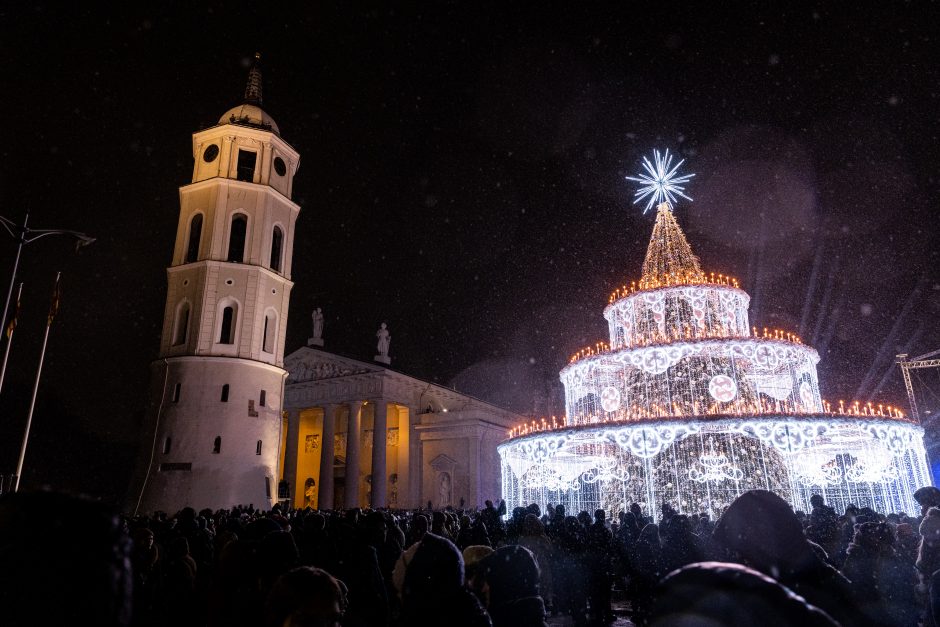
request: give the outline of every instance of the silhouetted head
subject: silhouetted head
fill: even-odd
[[[53,492],[18,492],[4,495],[0,500],[0,619],[5,627],[53,625],[99,625],[105,627],[122,627],[129,624],[132,612],[132,579],[129,555],[130,539],[124,532],[117,515],[104,506],[81,498]]]
[[[500,606],[524,598],[539,596],[540,571],[534,556],[530,550],[519,545],[507,545],[498,548],[480,563],[487,586],[488,607]]]
[[[724,551],[726,560],[743,564],[776,578],[799,571],[814,564],[817,560],[812,548],[805,536],[800,522],[790,507],[782,498],[767,490],[750,490],[735,499],[717,522],[712,536],[718,549]]]
[[[649,624],[655,627],[736,627],[740,625],[759,625],[763,627],[837,627],[837,623],[827,614],[770,577],[739,564],[703,562],[688,565],[667,575],[655,589]]]
[[[314,567],[302,566],[286,572],[275,581],[267,598],[265,608],[265,627],[339,627],[346,605],[345,592],[339,581],[326,571]]]
[[[940,489],[934,486],[925,486],[914,492],[913,497],[921,506],[922,510],[922,515],[926,514],[930,507],[940,507]]]

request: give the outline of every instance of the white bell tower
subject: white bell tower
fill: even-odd
[[[151,402],[138,471],[128,499],[129,511],[174,513],[184,506],[221,508],[242,504],[268,510],[277,499],[284,385],[287,373],[283,368],[284,343],[288,311],[293,240],[300,207],[290,199],[300,155],[282,139],[275,121],[262,109],[260,55],[255,55],[243,103],[225,112],[215,126],[193,134],[193,182],[180,188],[180,215],[171,265],[167,270],[168,289],[159,359],[152,364]]]

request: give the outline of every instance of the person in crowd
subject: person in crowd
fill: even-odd
[[[930,507],[924,515],[919,527],[919,533],[921,537],[916,564],[919,582],[918,591],[921,598],[921,603],[924,607],[924,627],[940,627],[940,508]]]
[[[335,561],[326,569],[348,587],[348,606],[346,610],[344,621],[345,626],[379,627],[388,623],[390,615],[388,597],[376,550],[365,540],[365,534],[360,526],[360,516],[358,510],[348,510],[343,519],[337,522],[332,534],[337,550]]]
[[[866,522],[856,525],[854,537],[847,549],[845,562],[841,572],[850,579],[860,606],[860,610],[866,617],[869,624],[902,627],[911,627],[916,625],[918,617],[915,595],[915,570],[912,564],[906,562],[895,552],[895,534],[887,522]]]
[[[465,586],[476,596],[480,603],[485,605],[484,589],[485,583],[483,576],[482,569],[480,565],[484,558],[493,553],[493,549],[487,545],[470,545],[462,551],[462,556],[464,561],[465,575]]]
[[[507,545],[497,549],[480,563],[485,584],[483,590],[487,610],[492,620],[493,627],[547,627],[545,622],[546,614],[544,602],[540,595],[540,573],[534,554],[522,545]]]
[[[519,545],[528,549],[535,557],[540,573],[539,589],[546,607],[552,607],[552,597],[554,592],[553,567],[555,558],[553,544],[546,534],[541,520],[533,513],[528,513],[524,519],[522,533],[519,540]]]
[[[810,524],[806,531],[807,537],[822,548],[825,552],[828,560],[834,563],[839,550],[839,536],[840,530],[838,518],[833,508],[826,505],[822,496],[818,494],[813,494],[810,500],[812,510],[809,516]]]
[[[133,603],[134,613],[132,623],[133,627],[150,627],[156,625],[159,599],[162,595],[162,570],[161,551],[155,540],[155,535],[149,527],[141,526],[133,529],[130,533],[132,543],[131,560],[131,566],[134,580],[133,585]]]
[[[653,603],[648,616],[641,624],[657,627],[685,626],[732,627],[751,625],[762,627],[838,627],[838,623],[830,616],[767,575],[739,564],[714,562],[703,562],[684,566],[666,576],[655,588]]]
[[[933,486],[925,486],[915,491],[913,497],[917,503],[921,506],[920,518],[924,518],[931,507],[936,507],[940,508],[940,488]]]
[[[628,589],[633,603],[632,619],[637,625],[643,625],[648,620],[652,597],[652,591],[663,574],[661,547],[661,541],[658,525],[650,523],[643,528],[633,550],[633,564],[632,575]]]
[[[485,508],[481,511],[480,516],[485,526],[493,546],[498,546],[504,542],[506,537],[506,530],[502,518],[506,512],[506,506],[505,501],[501,499],[498,508],[494,507],[493,502],[489,500],[485,500]]]
[[[464,565],[461,553],[449,539],[429,533],[423,537],[407,566],[402,587],[402,624],[411,627],[436,627],[443,624],[455,627],[488,627],[492,625],[489,616],[477,599],[464,585]]]
[[[94,625],[104,627],[125,627],[130,624],[133,610],[133,578],[130,566],[131,543],[119,517],[106,507],[82,497],[50,492],[13,492],[0,496],[0,622],[6,627],[60,627],[66,625]]]
[[[661,564],[664,575],[685,565],[704,560],[704,554],[701,539],[693,533],[693,524],[689,516],[682,514],[676,514],[671,517],[670,522],[662,536]]]
[[[611,607],[611,580],[610,575],[611,567],[610,563],[613,537],[611,530],[606,527],[606,511],[598,508],[595,512],[593,523],[589,525],[586,531],[586,564],[589,611],[594,623],[598,625],[614,622],[614,617]]]
[[[719,553],[719,560],[743,564],[775,579],[845,625],[865,625],[864,617],[858,610],[858,603],[853,593],[850,581],[822,558],[804,534],[799,521],[790,507],[782,498],[767,490],[749,490],[733,501],[717,522],[713,535],[714,546]]]
[[[586,608],[587,598],[585,552],[585,530],[574,516],[567,516],[563,526],[554,539],[556,561],[553,570],[553,579],[555,586],[553,597],[554,608],[559,614],[572,616],[576,625],[582,625],[586,620]]]
[[[306,566],[301,566],[290,570],[278,577],[266,598],[263,625],[267,627],[340,627],[346,607],[346,596],[342,584],[328,572],[318,568]]]
[[[160,603],[166,622],[175,625],[186,626],[198,624],[197,618],[198,600],[196,593],[196,580],[198,567],[190,553],[188,539],[184,536],[180,535],[173,538],[167,546],[167,558],[164,568],[163,594]]]

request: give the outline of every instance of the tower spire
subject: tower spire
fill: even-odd
[[[685,282],[696,282],[704,279],[699,260],[694,254],[675,218],[668,202],[658,204],[656,220],[643,265],[640,283],[641,289]]]
[[[262,79],[260,67],[260,53],[256,52],[254,56],[254,60],[250,69],[246,88],[244,98],[245,103],[255,105],[260,107],[262,104]]]

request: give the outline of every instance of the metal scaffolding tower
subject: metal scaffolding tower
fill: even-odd
[[[912,417],[920,423],[920,416],[910,374],[910,369],[931,368],[936,368],[940,367],[940,358],[930,358],[940,355],[940,349],[938,349],[912,359],[908,359],[908,354],[901,354],[897,355],[897,363],[900,365],[910,404]]]

